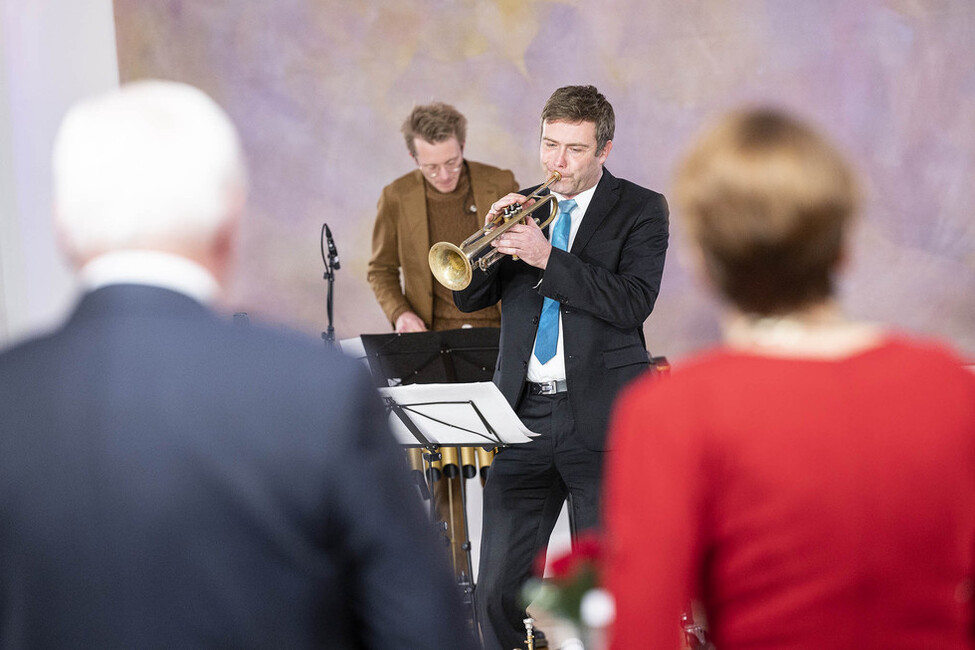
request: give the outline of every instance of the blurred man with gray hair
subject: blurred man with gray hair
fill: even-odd
[[[222,110],[200,90],[176,82],[140,82],[81,103],[68,113],[57,138],[54,158],[55,220],[61,243],[77,271],[85,293],[63,328],[0,353],[0,647],[212,647],[449,648],[471,646],[457,594],[419,503],[408,486],[399,452],[385,428],[383,411],[364,373],[352,362],[298,337],[230,325],[208,308],[228,273],[246,192],[244,164],[236,131]]]

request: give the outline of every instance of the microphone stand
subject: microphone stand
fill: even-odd
[[[340,264],[336,248],[329,227],[324,222],[321,231],[320,242],[322,259],[325,266],[323,277],[327,282],[327,329],[321,335],[327,348],[335,345],[335,339],[333,323],[333,305],[334,271],[340,269]],[[327,241],[328,254],[326,256],[326,239]]]

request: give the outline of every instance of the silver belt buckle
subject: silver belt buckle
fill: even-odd
[[[540,394],[545,395],[557,394],[557,382],[555,381],[539,382],[538,384],[540,387]]]

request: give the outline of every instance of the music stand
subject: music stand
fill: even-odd
[[[494,385],[475,390],[476,383],[491,382],[498,354],[500,329],[496,328],[467,328],[455,330],[401,334],[361,335],[361,340],[374,382],[384,396],[390,415],[390,426],[403,445],[426,448],[423,456],[428,471],[424,473],[429,479],[433,463],[443,458],[438,446],[493,446],[509,444],[506,439],[509,434],[516,436],[510,442],[529,440],[520,421]],[[466,580],[462,575],[460,580],[476,636],[479,626],[474,597],[473,570],[467,516],[467,492],[463,476],[460,483],[464,541],[461,545],[467,560]],[[494,421],[506,410],[517,423],[518,429]],[[433,486],[431,482],[431,520],[437,521]],[[501,398],[503,408],[491,403],[492,396]],[[480,399],[470,396],[473,390],[484,391]],[[462,424],[450,420],[477,417]],[[408,389],[420,389],[424,394],[416,395]],[[411,384],[437,384],[422,387]]]
[[[535,434],[527,429],[512,409],[498,388],[491,382],[473,382],[464,384],[418,384],[407,386],[382,387],[378,389],[390,415],[390,428],[400,444],[409,447],[454,446],[503,446],[528,442]]]
[[[467,328],[435,332],[376,334],[360,336],[375,386],[405,385],[417,383],[447,383],[491,381],[498,354],[500,329],[496,328]]]

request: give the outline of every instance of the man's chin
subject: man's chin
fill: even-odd
[[[555,192],[562,195],[570,195],[574,194],[574,186],[571,182],[571,179],[568,180],[564,179],[550,186],[550,189]]]

